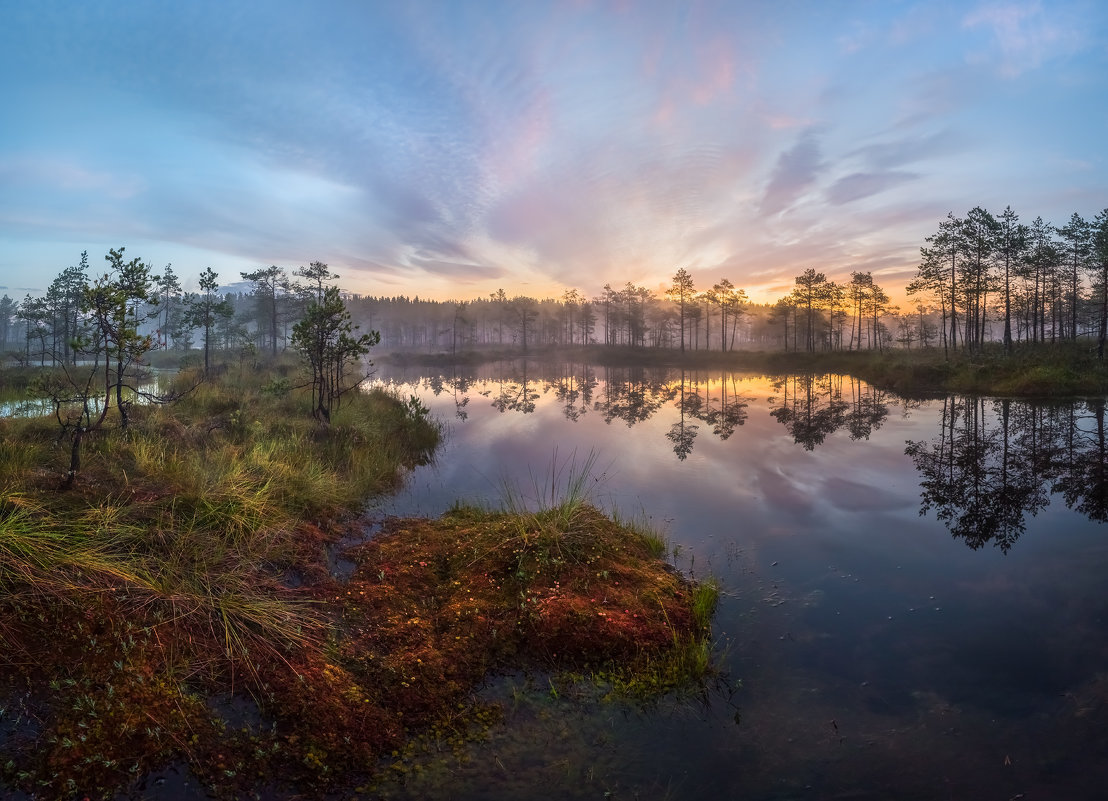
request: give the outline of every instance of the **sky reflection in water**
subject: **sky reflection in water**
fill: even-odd
[[[550,476],[597,454],[592,481],[599,504],[651,519],[681,550],[681,568],[719,577],[726,591],[714,628],[738,693],[715,693],[706,709],[669,701],[656,712],[558,709],[552,717],[523,704],[464,767],[453,766],[449,792],[430,780],[394,790],[395,797],[509,798],[523,791],[532,797],[589,798],[614,789],[644,797],[804,798],[849,793],[851,798],[1036,797],[1098,798],[1108,779],[1108,602],[1102,588],[1106,567],[1104,414],[1095,403],[1042,405],[954,398],[907,402],[844,376],[774,378],[743,374],[505,363],[435,379],[384,367],[378,377],[404,394],[416,393],[451,429],[435,464],[416,470],[404,491],[383,505],[382,513],[437,515],[457,499],[496,504],[507,481],[531,495],[548,495]],[[513,776],[479,767],[494,754]]]

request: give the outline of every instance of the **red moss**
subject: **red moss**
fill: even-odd
[[[549,521],[463,511],[438,521],[396,521],[372,541],[347,552],[358,566],[346,584],[333,579],[321,568],[323,543],[333,537],[317,526],[301,525],[304,586],[290,593],[312,601],[324,623],[317,633],[285,648],[250,642],[250,655],[228,654],[212,626],[166,614],[166,606],[110,590],[86,595],[80,608],[51,598],[10,597],[3,603],[5,651],[0,663],[47,703],[42,728],[31,744],[13,737],[0,762],[13,759],[7,780],[26,770],[38,784],[25,786],[66,798],[71,778],[82,788],[101,788],[104,795],[169,761],[182,760],[209,785],[233,796],[266,781],[322,790],[339,788],[372,770],[377,760],[401,747],[407,734],[456,719],[459,709],[491,670],[523,666],[573,670],[648,660],[695,635],[686,581],[650,555],[644,542],[588,506],[578,510],[564,529]],[[255,698],[257,721],[231,721],[206,699],[229,689]],[[60,688],[47,685],[45,677],[64,680]],[[82,712],[82,703],[96,708],[94,718]]]

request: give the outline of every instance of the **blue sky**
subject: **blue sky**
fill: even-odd
[[[121,246],[159,268],[170,262],[189,288],[208,265],[230,284],[245,270],[326,261],[352,292],[466,299],[497,290],[550,296],[572,287],[592,296],[607,282],[660,287],[682,266],[705,288],[725,276],[760,300],[778,296],[808,266],[839,279],[860,268],[893,290],[913,275],[920,246],[949,210],[961,214],[977,204],[1063,224],[1074,211],[1090,218],[1108,205],[1108,2],[1063,2],[788,2],[481,2],[281,2],[98,2],[0,1],[0,291],[15,297],[41,289],[86,249],[97,269],[109,247]]]

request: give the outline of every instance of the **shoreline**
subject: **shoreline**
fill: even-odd
[[[741,350],[724,352],[700,350],[681,352],[669,349],[598,345],[528,349],[496,348],[462,351],[454,355],[441,352],[395,351],[376,357],[379,363],[400,366],[469,367],[492,362],[524,359],[569,361],[607,367],[656,367],[663,368],[753,370],[772,374],[830,372],[847,373],[881,387],[913,398],[949,392],[1029,398],[1068,398],[1108,395],[1108,364],[1095,359],[1095,348],[1067,343],[1043,345],[1019,345],[1008,355],[997,342],[974,352],[959,351],[947,357],[938,349],[913,350],[792,352]]]

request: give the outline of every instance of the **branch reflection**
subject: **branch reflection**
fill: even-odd
[[[909,440],[905,451],[919,475],[921,514],[931,513],[974,550],[991,543],[1006,552],[1026,530],[1027,520],[1049,505],[1052,495],[1059,495],[1069,507],[1095,521],[1108,523],[1108,442],[1105,430],[1105,399],[1095,399],[1045,405],[1009,399],[949,397],[932,401],[908,401],[848,376],[832,374],[793,375],[750,383],[751,377],[729,372],[637,366],[612,367],[577,363],[516,361],[482,366],[480,379],[471,367],[456,368],[447,375],[423,379],[423,385],[436,394],[452,394],[457,419],[467,419],[471,392],[479,392],[497,412],[534,413],[542,404],[557,404],[566,420],[576,423],[591,414],[610,425],[618,420],[630,428],[662,415],[662,426],[651,429],[666,438],[678,462],[688,461],[707,431],[719,441],[727,441],[747,420],[754,399],[743,395],[742,387],[772,386],[769,413],[805,451],[813,451],[835,433],[844,430],[852,440],[866,440],[886,422],[893,402],[906,414],[921,406],[936,408],[937,432],[931,439]]]
[[[990,542],[1007,552],[1025,530],[1027,515],[1033,516],[1048,505],[1052,493],[1060,493],[1069,507],[1100,523],[1108,520],[1108,463],[1106,457],[1103,399],[1051,405],[1039,405],[1007,399],[949,397],[943,403],[939,436],[929,441],[909,441],[906,450],[921,476],[921,515],[933,509],[937,518],[945,523],[953,535],[975,550]]]

